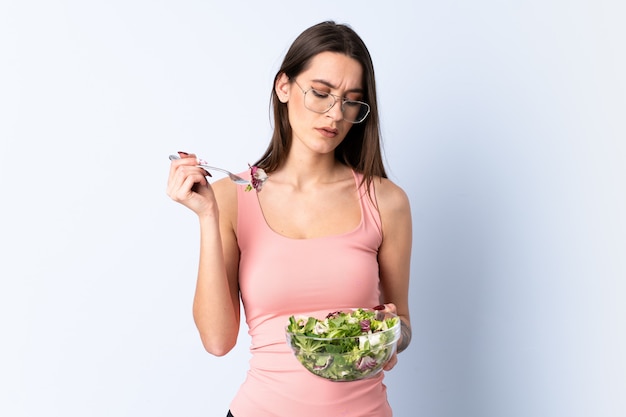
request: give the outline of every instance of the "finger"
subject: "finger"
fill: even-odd
[[[184,176],[188,175],[193,172],[200,173],[204,174],[206,176],[207,171],[202,168],[196,166],[195,159],[191,158],[185,158],[171,161],[169,180],[173,180],[177,176]]]
[[[186,204],[197,198],[199,194],[202,194],[202,189],[207,187],[206,179],[200,175],[191,175],[186,177],[180,185],[173,188],[169,196],[175,201]]]
[[[172,160],[171,168],[173,168],[185,165],[188,166],[196,166],[201,162],[197,159],[195,154],[189,154],[182,151],[178,151],[178,153],[181,157],[181,159],[176,159]],[[205,176],[212,177],[211,173],[204,169],[201,169]]]
[[[395,367],[398,361],[397,357],[397,353],[394,353],[387,363],[384,365],[383,370],[385,371],[389,371]]]
[[[179,161],[172,161],[169,173],[167,190],[168,188],[168,194],[171,196],[176,193],[176,190],[179,190],[188,174],[185,169],[185,167],[180,165]]]
[[[181,190],[188,192],[193,191],[193,188],[197,186],[207,186],[208,184],[207,180],[204,174],[204,169],[182,169],[183,173],[181,176],[182,182],[181,180],[180,186]]]
[[[193,174],[186,177],[181,190],[185,190],[185,198],[190,198],[194,196],[194,194],[200,194],[204,188],[208,187],[208,183],[204,175],[200,174]]]
[[[179,159],[173,159],[171,162],[171,166],[175,166],[174,167],[186,165],[187,166],[194,166],[198,164],[198,161],[194,154],[189,154],[186,156],[184,156]]]
[[[391,303],[386,303],[388,304],[383,304],[373,307],[374,310],[390,312],[394,312],[397,311],[395,304]]]
[[[194,187],[197,189],[196,183],[199,187],[207,186],[208,183],[204,175],[204,170],[199,168],[184,166],[180,166],[178,167],[172,167],[168,181],[167,194],[173,199],[177,201],[183,201],[189,199],[194,191]]]

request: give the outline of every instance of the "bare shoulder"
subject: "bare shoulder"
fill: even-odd
[[[376,178],[374,181],[374,188],[379,212],[382,224],[384,239],[391,237],[398,239],[412,228],[412,223],[410,205],[408,197],[405,191],[400,187],[388,179],[382,178]]]
[[[409,214],[410,210],[410,205],[408,197],[404,190],[390,180],[385,178],[376,178],[374,181],[374,187],[376,198],[381,215],[395,215],[403,213]]]

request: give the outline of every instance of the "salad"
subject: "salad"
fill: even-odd
[[[291,316],[286,329],[288,341],[296,357],[306,369],[319,376],[334,381],[352,381],[366,378],[377,374],[394,352],[399,335],[400,322],[397,316],[386,317],[382,311],[363,309],[355,309],[348,312],[339,311],[328,314],[325,319],[321,319]]]
[[[263,185],[268,178],[268,176],[264,170],[255,166],[250,166],[249,164],[251,179],[250,184],[246,185],[245,191],[250,191],[253,189],[258,192],[262,190]]]

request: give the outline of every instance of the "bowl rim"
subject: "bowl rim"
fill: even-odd
[[[335,340],[351,339],[365,337],[369,338],[381,334],[391,332],[398,333],[388,344],[389,345],[397,342],[399,338],[399,329],[401,324],[399,317],[397,314],[389,312],[385,312],[386,318],[398,318],[397,322],[391,327],[387,329],[370,333],[365,333],[357,335],[337,338],[328,337],[310,336],[304,334],[291,332],[293,331],[288,331],[289,323],[285,326],[285,333],[290,336],[296,336],[306,338],[312,340],[318,340],[322,341]],[[354,311],[358,310],[373,311],[378,311],[372,308],[351,308],[347,309],[336,310],[339,312],[345,312],[345,310],[349,310]],[[316,318],[313,316],[307,316],[303,314],[299,315],[290,315],[290,316],[301,317],[308,320],[310,317]]]

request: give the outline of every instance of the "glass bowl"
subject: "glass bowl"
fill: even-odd
[[[286,329],[286,339],[296,358],[308,371],[320,377],[333,381],[352,381],[370,378],[378,374],[394,353],[400,334],[400,320],[396,315],[375,310],[359,308],[330,313],[324,319],[302,316],[291,316]]]

